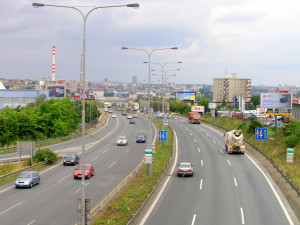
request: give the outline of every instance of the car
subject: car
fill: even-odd
[[[192,163],[188,162],[181,162],[178,167],[177,176],[182,176],[180,177],[189,176],[193,176],[194,171],[194,167],[193,167]]]
[[[122,111],[122,115],[125,116],[128,114],[124,111]]]
[[[128,145],[128,138],[125,136],[120,136],[117,141],[117,146],[122,145]]]
[[[110,117],[115,118],[117,117],[116,114],[111,114],[113,115]]]
[[[250,114],[251,115],[246,115],[245,117],[245,121],[246,120],[256,119],[258,117],[256,115]]]
[[[112,110],[109,110],[109,113],[112,113]]]
[[[133,119],[133,117],[130,113],[127,117],[127,119]]]
[[[17,188],[24,187],[28,187],[32,188],[35,185],[40,183],[40,176],[38,172],[39,171],[26,171],[22,173],[21,173],[17,179],[16,179],[15,183],[15,187]]]
[[[288,98],[287,97],[283,97],[281,98],[280,99],[280,103],[284,103],[288,102]]]
[[[108,108],[104,108],[104,112],[108,112]]]
[[[80,159],[78,154],[74,153],[70,153],[68,154],[64,157],[63,164],[64,166],[69,165],[74,165],[78,164]]]
[[[135,120],[130,120],[129,123],[131,124],[135,124]]]
[[[133,116],[132,114],[133,118],[138,118],[137,114],[133,114]]]
[[[136,143],[145,143],[146,141],[146,136],[143,134],[141,133],[137,135],[136,139]]]
[[[85,175],[85,178],[90,179],[90,177],[95,175],[95,173],[94,166],[91,164],[85,164],[84,170],[85,172],[84,171]],[[79,165],[79,166],[75,168],[74,175],[74,179],[81,178],[82,176],[82,164]]]

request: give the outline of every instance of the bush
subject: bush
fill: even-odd
[[[57,154],[50,150],[51,149],[45,148],[47,149],[38,149],[35,154],[34,159],[34,161],[40,162],[47,161],[52,161],[56,159],[57,158]]]
[[[253,133],[254,135],[255,129],[256,128],[264,127],[263,126],[260,122],[255,119],[254,120],[252,117],[251,122],[249,126],[248,133]]]
[[[286,149],[287,148],[293,148],[298,144],[298,140],[299,140],[297,136],[295,135],[290,135],[292,136],[288,136],[285,140]]]

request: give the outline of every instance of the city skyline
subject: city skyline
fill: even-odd
[[[122,1],[118,0],[101,2],[95,1],[52,0],[39,2],[72,6],[77,5],[94,5],[98,6],[133,3],[140,3],[140,9],[121,8],[111,9],[99,9],[92,13],[87,20],[87,39],[86,80],[95,81],[102,81],[107,77],[110,81],[130,82],[133,76],[137,76],[139,81],[147,80],[147,65],[142,63],[147,60],[147,55],[140,51],[121,51],[122,46],[147,49],[178,46],[178,51],[157,51],[152,54],[151,61],[162,63],[178,61],[183,61],[180,65],[173,64],[166,66],[167,70],[181,68],[170,80],[178,83],[213,84],[213,78],[225,77],[225,73],[238,73],[240,78],[252,79],[252,85],[265,85],[269,86],[288,85],[296,85],[300,83],[300,61],[298,40],[299,32],[294,28],[298,27],[300,4],[297,0],[287,0],[284,4],[280,1],[244,1],[230,0],[225,2],[218,0],[208,2],[192,0],[187,3],[178,0],[161,2],[157,0],[150,1]],[[69,9],[62,9],[50,7],[32,8],[33,1],[23,0],[10,1],[5,0],[0,2],[1,18],[0,30],[1,34],[0,45],[2,50],[0,54],[1,66],[0,77],[8,79],[31,79],[36,80],[51,75],[52,63],[52,46],[56,46],[56,79],[71,80],[80,80],[80,58],[82,51],[83,23],[79,13]],[[156,65],[151,65],[153,69],[160,69]]]

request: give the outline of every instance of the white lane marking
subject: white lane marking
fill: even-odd
[[[230,161],[227,159],[228,164],[231,165]]]
[[[80,187],[79,189],[74,192],[77,193],[82,189]],[[86,186],[90,183],[89,182],[84,185]]]
[[[194,225],[196,217],[196,214],[194,214],[193,219],[191,225]]]
[[[224,153],[222,149],[219,149],[222,154]]]
[[[35,222],[37,221],[35,220],[32,221],[26,225],[30,225],[34,223]]]
[[[125,152],[125,155],[129,150],[131,149],[127,149]]]
[[[196,139],[194,139],[194,142],[196,142]]]
[[[205,134],[208,136],[209,136],[209,134]]]
[[[189,134],[192,136],[192,133]]]
[[[201,160],[201,165],[203,168],[203,160]]]
[[[188,129],[185,130],[188,131]]]
[[[23,203],[21,202],[20,202],[15,205],[1,212],[0,211],[0,215],[12,209],[21,204]]]
[[[224,134],[216,130],[215,129],[203,124],[202,125],[208,128],[221,135],[224,136]]]
[[[103,153],[104,153],[108,151],[108,149],[107,149],[102,152]]]
[[[236,178],[234,177],[235,186],[237,187],[238,186]]]
[[[95,161],[99,156],[97,156],[91,160],[91,162]]]
[[[70,174],[64,177],[57,181],[59,182],[72,175],[73,174]]]
[[[4,192],[14,187],[14,186],[15,185],[11,186],[1,191],[0,190],[0,195],[3,191]]]
[[[263,175],[267,181],[269,185],[277,199],[280,205],[286,216],[288,221],[289,221],[290,225],[294,225],[294,224],[291,218],[279,196],[271,182],[263,171],[254,161],[246,152],[245,154],[252,162],[258,169]]]
[[[205,130],[201,129],[199,130],[203,132]]]
[[[198,146],[198,150],[200,153],[200,148]]]
[[[153,203],[143,218],[140,224],[140,225],[144,225],[144,224],[153,210],[161,196],[167,185],[172,176],[168,176],[165,182],[160,190],[160,191],[156,197]],[[170,171],[170,174],[173,174],[178,158],[178,141],[176,132],[174,130],[175,144],[175,157],[173,165]]]
[[[111,168],[116,162],[114,162],[107,168]]]
[[[201,179],[200,184],[200,190],[202,190],[203,179]]]
[[[241,208],[240,207],[241,212],[241,216],[242,224],[245,224],[244,217],[243,209]]]
[[[213,142],[216,143],[216,142],[213,138]]]

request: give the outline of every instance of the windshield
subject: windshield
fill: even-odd
[[[181,165],[180,163],[180,168],[190,168],[192,166],[188,163],[182,163]]]
[[[118,138],[120,139],[118,140],[126,140],[126,137],[122,136]]]
[[[75,155],[67,155],[66,158],[75,158]]]
[[[23,173],[18,177],[23,178],[31,178],[31,174],[27,173]]]
[[[78,166],[80,167],[77,167],[77,170],[82,170],[82,166]],[[85,166],[84,170],[85,168],[85,170],[89,170],[89,166]]]
[[[140,138],[144,138],[144,136],[145,135],[141,134],[137,136]]]

